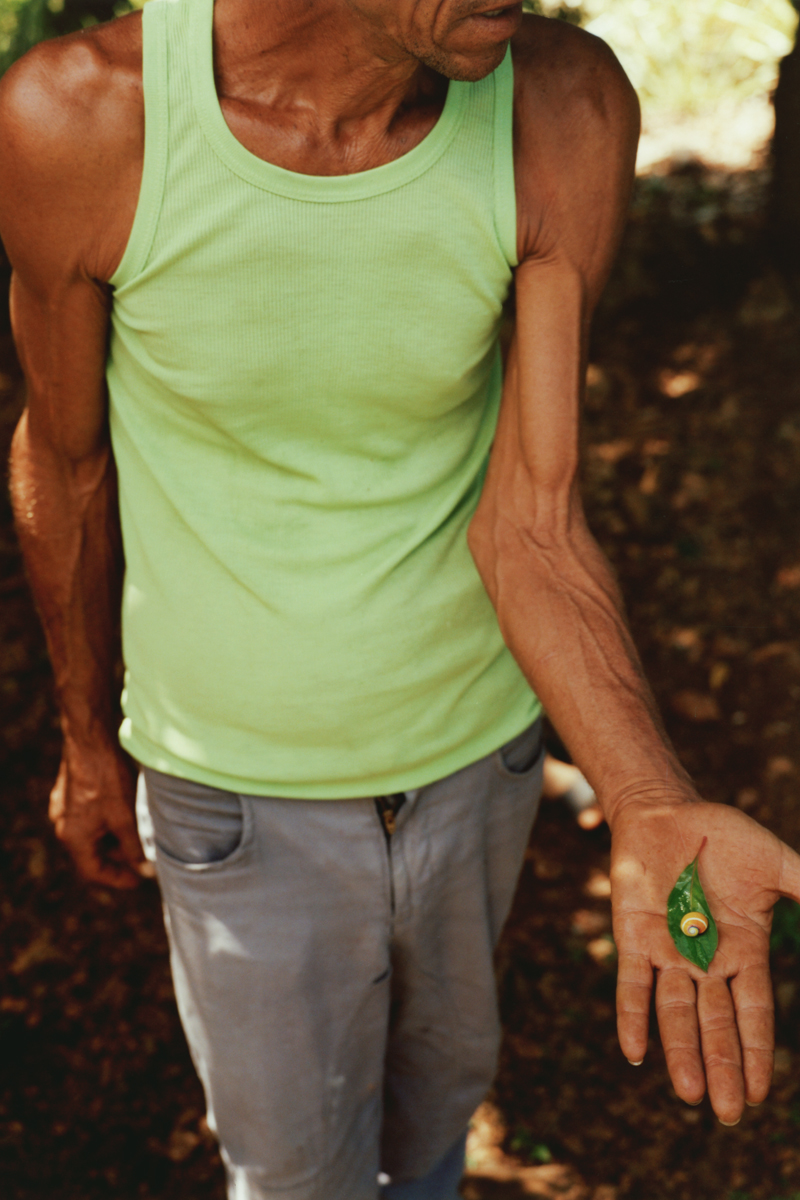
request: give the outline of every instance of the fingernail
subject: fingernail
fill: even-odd
[[[741,1120],[741,1117],[736,1120],[732,1122],[725,1122],[720,1119],[719,1123],[726,1127],[733,1127],[739,1124]]]
[[[687,1104],[693,1107],[695,1107],[699,1106],[703,1103],[702,1098],[696,1102],[692,1102],[686,1101]]]
[[[760,1105],[764,1102],[755,1102],[745,1101],[746,1105],[753,1108],[760,1107]]]
[[[628,1060],[629,1064],[636,1067],[641,1066],[644,1060],[645,1059],[643,1059],[636,1061],[632,1060]]]

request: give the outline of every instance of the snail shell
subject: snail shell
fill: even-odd
[[[685,936],[692,938],[701,935],[706,932],[709,926],[709,922],[707,918],[704,914],[697,912],[690,912],[681,919],[680,926],[681,930]]]

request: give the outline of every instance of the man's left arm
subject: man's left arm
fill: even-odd
[[[701,802],[666,737],[626,624],[623,606],[610,566],[588,530],[578,489],[579,419],[591,316],[618,248],[629,202],[638,133],[638,104],[626,79],[607,48],[584,33],[537,22],[515,50],[515,147],[520,265],[516,272],[516,329],[508,359],[502,407],[483,495],[469,532],[469,546],[496,611],[505,640],[597,795],[612,830],[612,902],[619,959],[618,1026],[623,1053],[635,1064],[645,1058],[653,971],[657,973],[656,1004],[669,1070],[679,1097],[698,1104],[707,1086],[714,1110],[724,1124],[738,1122],[745,1104],[764,1100],[772,1077],[773,1025],[768,949],[772,907],[781,894],[800,900],[800,857],[735,808]],[[706,895],[719,927],[719,947],[707,975],[679,955],[667,930],[666,907],[669,890],[708,836],[701,866]]]

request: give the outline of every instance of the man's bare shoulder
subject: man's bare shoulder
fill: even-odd
[[[114,204],[128,208],[131,189],[134,207],[143,156],[144,124],[142,85],[141,13],[136,13],[79,33],[41,43],[17,62],[0,81],[0,157],[4,165],[0,202],[0,229],[14,260],[14,251],[33,253],[36,236],[53,233],[53,246],[61,232],[77,246],[90,241],[111,231]]]
[[[611,49],[599,39],[561,20],[529,17],[512,43],[515,83],[514,110],[514,148],[520,260],[562,254],[590,274],[597,273],[598,249],[604,262],[618,242],[630,196],[639,132],[639,108],[637,96]]]
[[[137,13],[75,34],[42,42],[17,62],[0,82],[0,132],[5,144],[23,158],[30,156],[44,165],[58,160],[89,163],[96,158],[98,144],[113,146],[114,138],[129,139],[131,128],[137,130],[143,118],[141,75],[141,13]]]
[[[530,15],[526,17],[512,43],[515,78],[515,113],[520,134],[525,137],[535,129],[555,133],[558,142],[564,133],[579,124],[587,135],[604,130],[624,139],[637,138],[639,128],[639,109],[637,95],[610,47],[600,39],[567,22]]]

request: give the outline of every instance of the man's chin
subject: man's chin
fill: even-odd
[[[455,81],[474,82],[481,80],[493,72],[504,59],[508,45],[508,40],[483,50],[479,53],[451,53],[437,49],[419,58],[424,64],[447,78]]]

